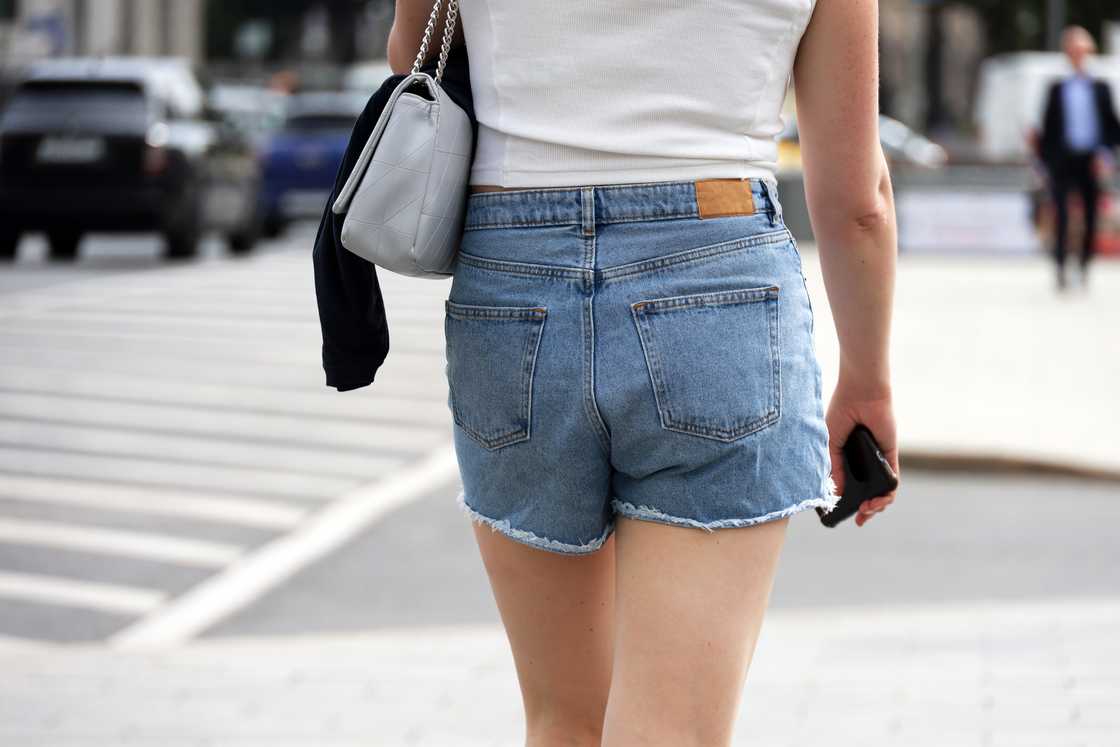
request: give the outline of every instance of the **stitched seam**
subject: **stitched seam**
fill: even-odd
[[[528,263],[521,263],[483,258],[468,254],[460,250],[458,254],[459,261],[472,266],[493,271],[525,276],[558,277],[580,281],[585,277],[587,271],[581,268],[563,267],[553,267]]]
[[[584,337],[584,409],[605,455],[609,456],[610,452],[609,433],[595,399],[594,382],[595,343],[594,338],[594,296],[596,244],[597,238],[594,233],[585,240],[587,270],[584,275],[585,285],[590,286],[586,301],[583,305],[583,318],[581,326]]]
[[[526,222],[512,221],[484,222],[474,221],[465,225],[464,230],[480,230],[492,228],[516,228],[520,227],[582,225],[581,220],[569,219],[557,219],[553,221],[532,221]],[[696,211],[665,214],[661,215],[613,216],[605,216],[598,218],[598,222],[603,225],[639,222],[651,222],[689,218],[701,219]],[[753,214],[735,213],[724,216],[716,215],[709,215],[704,218],[721,217],[732,217],[740,215],[746,217],[761,215],[771,217],[775,211],[771,208],[759,208]]]
[[[485,318],[491,321],[530,321],[534,327],[527,339],[520,367],[522,377],[528,379],[524,388],[525,395],[518,413],[526,423],[495,434],[487,435],[467,424],[452,393],[452,409],[454,422],[470,437],[480,445],[489,450],[496,450],[502,447],[529,440],[531,425],[530,419],[531,411],[532,385],[539,346],[547,316],[546,311],[528,317],[470,317],[462,318],[449,314],[449,318],[455,318],[461,321]],[[533,307],[531,311],[537,311],[539,307]],[[449,381],[449,393],[452,392]]]
[[[656,258],[618,266],[602,270],[601,274],[604,282],[616,280],[683,263],[712,258],[734,251],[777,243],[784,238],[784,231],[777,231],[755,236],[737,239],[731,241],[684,251]]]
[[[495,222],[487,223],[473,222],[467,225],[464,230],[474,230],[492,228],[508,228],[523,227],[581,225],[579,221],[575,221],[570,220],[559,220],[555,222],[548,221],[516,222]]]
[[[780,352],[778,344],[778,295],[772,288],[765,288],[671,297],[663,300],[682,300],[664,307],[671,310],[687,309],[699,305],[688,300],[696,297],[735,296],[722,301],[719,305],[767,302],[766,318],[770,328],[771,378],[768,395],[769,410],[755,418],[728,428],[703,426],[676,418],[665,404],[672,399],[668,377],[664,374],[657,346],[652,344],[652,331],[646,316],[649,312],[639,312],[643,302],[631,303],[631,311],[646,361],[661,424],[668,430],[711,438],[726,442],[737,440],[777,423],[780,417]],[[644,302],[653,305],[655,301]]]

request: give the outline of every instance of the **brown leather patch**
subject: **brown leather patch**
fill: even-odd
[[[695,181],[696,200],[700,219],[705,218],[738,215],[752,215],[755,211],[755,207],[750,180],[729,178],[727,179],[708,179]]]

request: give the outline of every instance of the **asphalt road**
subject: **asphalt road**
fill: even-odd
[[[213,240],[198,261],[172,267],[160,261],[154,240],[102,238],[89,241],[76,265],[51,266],[37,238],[26,241],[16,264],[0,268],[0,641],[107,641],[121,646],[146,635],[159,639],[343,631],[498,620],[467,522],[453,503],[458,488],[448,456],[450,425],[445,400],[441,322],[446,283],[384,278],[395,347],[375,386],[342,394],[323,386],[309,258],[312,226],[304,226],[246,259],[233,259]],[[896,505],[862,528],[823,529],[810,511],[793,518],[772,600],[773,607],[1116,596],[1120,591],[1116,529],[1120,514],[1120,486],[1063,479],[912,472]]]

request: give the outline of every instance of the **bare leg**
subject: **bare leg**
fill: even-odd
[[[688,747],[719,747],[729,744],[745,678],[756,644],[789,518],[743,528],[721,529],[712,532],[619,517],[615,535],[617,560],[616,642],[613,678],[603,734],[603,747],[659,746]]]
[[[613,627],[615,580],[615,555],[613,535],[598,551],[587,555],[568,556],[528,547],[478,524],[472,525],[512,649],[525,708],[528,747],[598,747],[610,685],[613,649]]]

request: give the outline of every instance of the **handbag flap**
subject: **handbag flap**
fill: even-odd
[[[391,116],[398,99],[404,93],[417,81],[424,83],[434,101],[440,101],[439,89],[429,74],[421,72],[406,75],[396,87],[381,113],[355,165],[332,207],[332,212],[337,215],[346,212],[354,195],[358,189]]]

